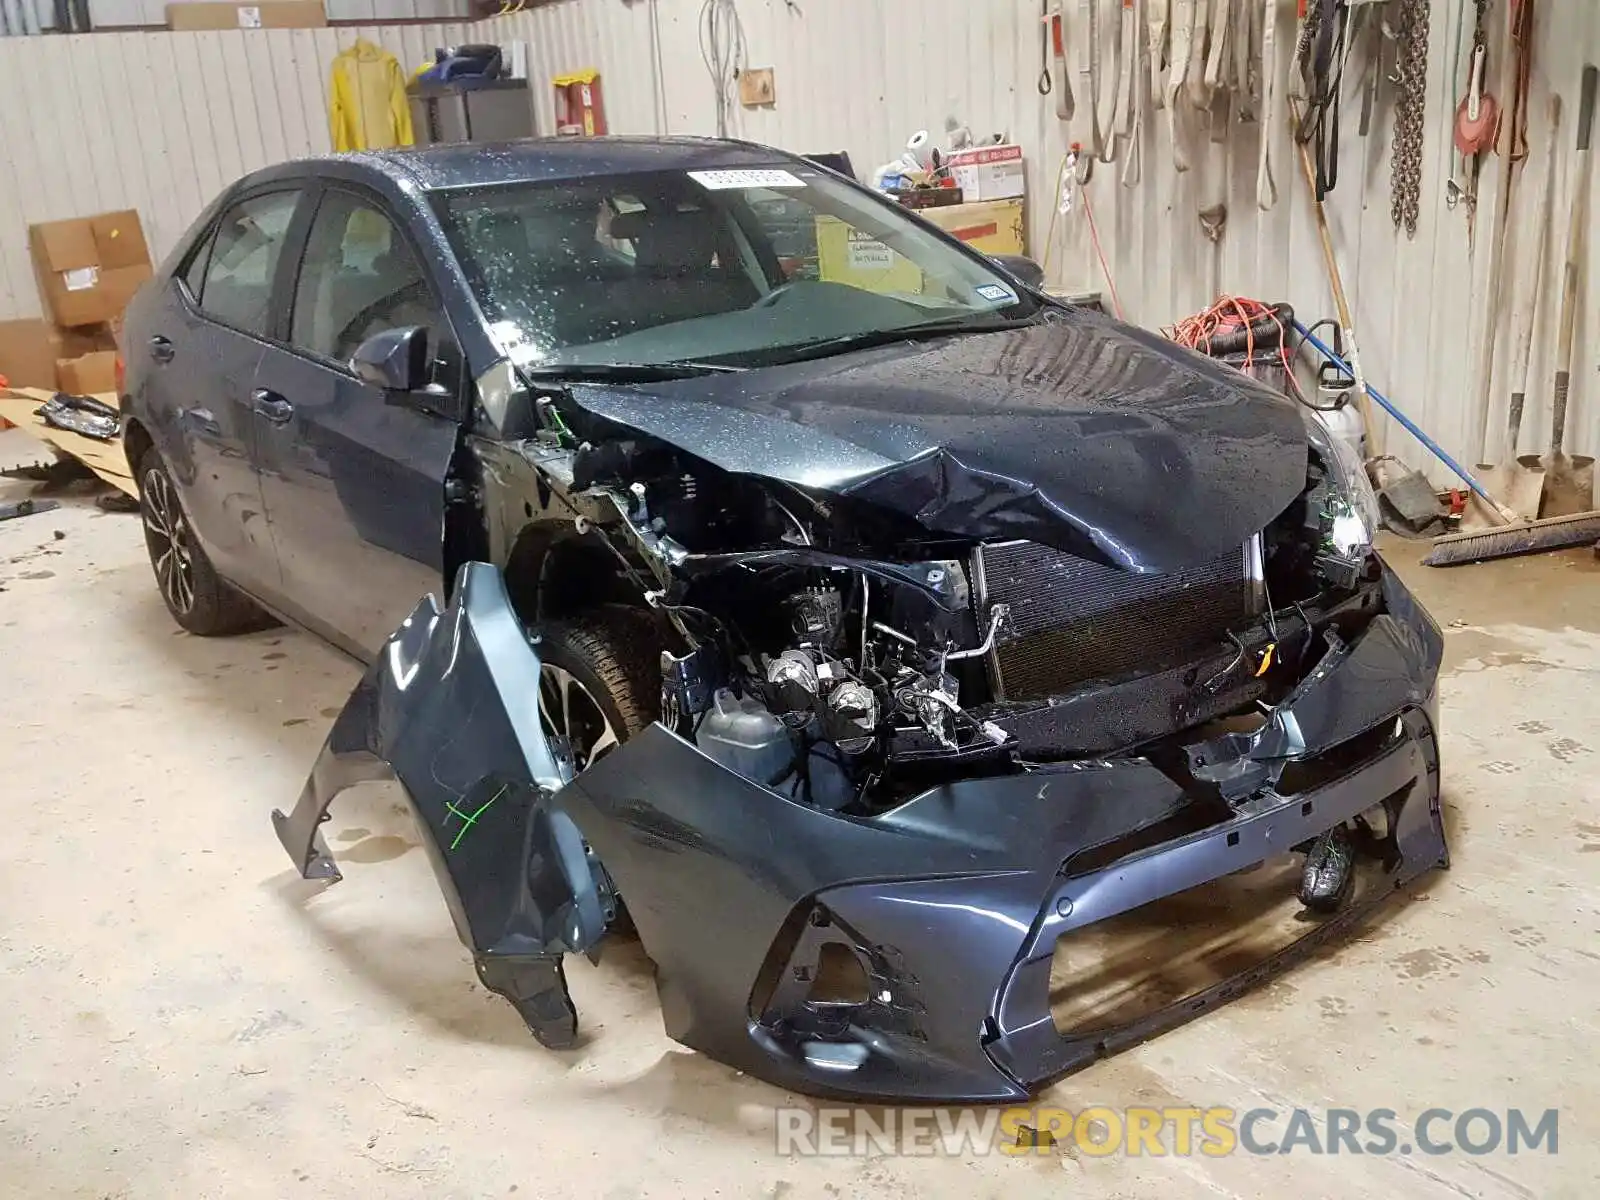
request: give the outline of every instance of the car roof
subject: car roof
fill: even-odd
[[[451,143],[423,147],[329,155],[272,168],[261,174],[315,174],[319,164],[338,164],[337,174],[348,176],[368,173],[407,177],[426,191],[527,182],[539,182],[658,171],[743,168],[796,161],[794,155],[752,143],[694,137],[553,137],[493,143]]]

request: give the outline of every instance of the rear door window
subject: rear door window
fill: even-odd
[[[212,318],[250,333],[265,336],[271,331],[271,298],[274,278],[301,191],[291,189],[252,196],[236,204],[223,215],[211,245],[205,264],[196,299],[201,309]]]

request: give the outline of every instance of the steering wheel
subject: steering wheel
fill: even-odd
[[[769,308],[774,306],[782,296],[790,291],[799,283],[805,282],[801,280],[788,280],[776,287],[757,301],[752,307],[757,308]]]

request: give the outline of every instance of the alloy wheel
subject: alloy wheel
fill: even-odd
[[[170,481],[163,471],[154,468],[144,475],[142,494],[145,502],[143,516],[148,547],[160,590],[164,598],[175,612],[186,614],[192,611],[195,601],[193,536]]]
[[[615,731],[599,703],[582,682],[569,671],[544,662],[541,666],[540,706],[541,723],[547,736],[564,739],[576,773],[580,773],[620,743]]]

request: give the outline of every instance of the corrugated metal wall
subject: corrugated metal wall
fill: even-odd
[[[138,209],[156,258],[165,254],[211,198],[240,175],[265,165],[330,149],[326,92],[332,60],[359,35],[386,47],[405,65],[423,62],[437,45],[470,40],[469,25],[413,25],[318,29],[66,35],[0,39],[0,78],[28,83],[11,87],[0,109],[0,157],[10,174],[0,192],[0,319],[38,315],[38,294],[27,247],[27,224],[124,208]]]
[[[468,0],[326,0],[325,7],[329,20],[344,22],[373,22],[460,19],[470,15]],[[93,30],[161,26],[166,24],[166,0],[88,0],[88,14]],[[0,33],[30,33],[57,28],[54,0],[0,0]],[[14,22],[18,28],[6,28]]]
[[[324,149],[326,65],[354,31],[340,30],[0,39],[0,78],[36,80],[0,109],[0,148],[18,183],[0,194],[0,265],[11,310],[33,312],[35,291],[20,230],[27,221],[131,204],[142,209],[160,251],[230,176],[266,161]],[[1069,133],[1035,89],[1040,63],[1039,0],[738,0],[750,65],[776,68],[778,102],[772,109],[734,109],[732,134],[803,152],[848,149],[861,175],[897,152],[912,131],[961,122],[980,134],[1005,131],[1029,153],[1032,252],[1043,258],[1056,173]],[[1476,355],[1489,324],[1508,331],[1510,305],[1491,315],[1486,298],[1497,163],[1485,168],[1476,238],[1469,242],[1464,208],[1445,209],[1450,107],[1460,86],[1451,73],[1463,0],[1432,0],[1422,215],[1415,239],[1396,233],[1389,218],[1389,110],[1385,104],[1368,139],[1356,134],[1359,100],[1352,82],[1345,107],[1341,182],[1329,206],[1369,377],[1456,454],[1479,457]],[[1194,169],[1175,173],[1164,120],[1144,128],[1142,182],[1120,187],[1113,168],[1101,168],[1089,187],[1113,275],[1130,319],[1161,326],[1206,306],[1218,290],[1292,302],[1308,317],[1332,312],[1309,204],[1286,133],[1275,150],[1280,201],[1269,213],[1255,207],[1258,127],[1237,127],[1223,146],[1193,145]],[[601,70],[612,132],[714,133],[716,105],[698,41],[701,0],[564,0],[472,26],[389,27],[367,31],[410,63],[444,40],[526,40],[540,129],[553,126],[547,78],[587,66]],[[1541,293],[1525,448],[1537,448],[1544,434],[1580,64],[1600,57],[1600,4],[1541,4],[1535,45],[1530,157],[1512,210],[1510,260],[1519,274],[1529,267],[1534,181],[1550,146],[1544,130],[1545,99],[1555,85],[1569,105],[1559,155],[1557,222]],[[1580,312],[1571,442],[1585,452],[1600,446],[1600,381],[1595,378],[1595,274],[1592,270]],[[1079,212],[1066,221],[1051,257],[1054,282],[1075,289],[1102,287]],[[1490,424],[1499,425],[1507,379],[1509,338],[1502,337],[1494,374]],[[1200,227],[1198,211],[1220,201],[1230,214],[1215,251]],[[1413,463],[1427,460],[1404,433],[1386,421],[1379,442]],[[1280,41],[1294,37],[1294,0],[1276,0]]]

